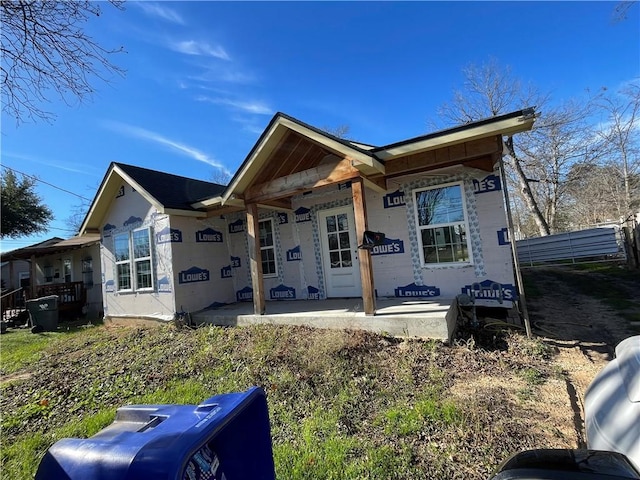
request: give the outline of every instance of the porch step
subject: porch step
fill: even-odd
[[[316,328],[335,329],[359,329],[399,337],[413,337],[449,340],[455,324],[456,313],[451,307],[454,300],[422,301],[403,301],[396,299],[377,299],[375,315],[367,316],[362,310],[362,305],[360,299],[332,299],[328,300],[267,302],[266,309],[267,313],[263,315],[253,314],[253,303],[236,303],[209,310],[193,313],[192,318],[196,324],[210,324],[224,326],[243,326],[257,324],[292,325],[302,325]]]

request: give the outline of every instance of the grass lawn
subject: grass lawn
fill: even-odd
[[[2,385],[2,479],[22,479],[32,477],[45,450],[61,437],[89,437],[112,422],[117,407],[134,403],[167,403],[196,404],[215,394],[240,391],[257,384],[267,391],[275,465],[278,479],[437,478],[485,478],[509,453],[542,445],[572,445],[573,438],[556,425],[551,425],[532,400],[543,384],[563,381],[549,363],[549,350],[542,344],[516,335],[508,338],[508,351],[473,350],[466,346],[446,346],[432,341],[400,340],[363,332],[328,331],[299,327],[260,326],[243,328],[206,327],[195,330],[166,327],[146,329],[102,326],[64,333],[34,335],[27,331],[15,331],[0,337],[4,378]]]
[[[154,328],[100,326],[37,334],[16,330],[0,336],[1,479],[32,479],[45,450],[62,437],[90,437],[113,421],[116,408],[130,404],[197,404],[213,395],[246,390],[256,384],[267,393],[276,476],[280,479],[487,479],[500,463],[517,451],[535,448],[575,448],[584,443],[579,407],[581,393],[606,362],[593,353],[593,341],[581,346],[579,337],[571,337],[568,342],[531,340],[518,333],[483,335],[484,345],[468,341],[447,345],[433,341],[393,338],[360,331],[317,330],[304,327],[261,325],[229,328],[203,327],[195,330],[168,325]],[[640,304],[629,305],[627,292],[637,291],[637,277],[610,266],[589,266],[540,271],[531,268],[525,275],[529,303],[537,314],[548,306],[560,322],[584,317],[583,301],[570,301],[579,295],[589,295],[624,315],[623,323],[637,313]],[[608,312],[601,320],[604,330],[614,321]],[[591,336],[601,332],[585,320]]]

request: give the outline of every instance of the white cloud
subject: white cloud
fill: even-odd
[[[248,84],[255,83],[256,79],[253,75],[237,71],[231,71],[227,70],[223,71],[219,68],[214,68],[201,66],[204,70],[203,72],[197,75],[191,75],[187,77],[189,80],[199,82],[220,82],[243,85]]]
[[[3,152],[2,155],[6,158],[12,158],[17,160],[30,162],[43,165],[65,171],[92,176],[100,176],[93,168],[94,172],[88,171],[86,165],[78,164],[76,168],[72,165],[64,164],[51,159],[43,159],[39,157],[12,152]]]
[[[150,2],[144,2],[134,2],[134,4],[143,10],[145,14],[163,19],[176,24],[185,25],[185,21],[175,10]]]
[[[225,105],[245,112],[260,115],[270,115],[273,113],[272,109],[262,102],[249,102],[233,100],[228,98],[213,98],[205,96],[200,96],[195,99],[198,101],[207,102],[221,105]]]
[[[195,160],[217,168],[227,175],[231,175],[231,172],[222,164],[210,156],[196,148],[176,141],[168,138],[162,135],[143,128],[130,125],[118,122],[107,122],[106,126],[113,130],[129,136],[149,141],[166,147],[183,155],[191,158]]]
[[[177,52],[189,55],[213,57],[224,60],[231,60],[224,48],[218,45],[213,46],[205,42],[197,42],[193,40],[183,40],[185,41],[169,42],[169,48]]]

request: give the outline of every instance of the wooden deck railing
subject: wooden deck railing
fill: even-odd
[[[82,308],[86,302],[86,290],[82,282],[71,282],[67,283],[53,284],[36,286],[37,298],[52,295],[58,295],[58,308],[60,312],[71,311],[81,312]]]
[[[17,316],[22,312],[26,310],[25,295],[25,291],[22,287],[2,294],[0,302],[1,316],[2,321],[7,321],[12,319]]]

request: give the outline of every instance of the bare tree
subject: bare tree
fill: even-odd
[[[210,179],[211,182],[221,185],[227,186],[232,177],[226,170],[227,169],[217,168],[211,176]]]
[[[587,120],[592,104],[567,101],[558,106],[548,109],[538,120],[534,129],[523,136],[519,146],[520,150],[518,163],[525,171],[534,194],[550,233],[555,233],[566,228],[568,220],[567,208],[569,183],[568,178],[569,172],[575,173],[579,170],[572,168],[575,163],[587,164],[597,158],[601,151],[602,144],[593,140],[594,134]]]
[[[53,0],[23,0],[9,1],[1,0],[0,5],[0,17],[2,25],[1,42],[1,62],[3,111],[14,117],[19,124],[27,119],[53,121],[55,114],[44,109],[41,104],[51,101],[49,94],[52,90],[69,105],[73,100],[82,102],[95,93],[89,78],[96,77],[107,82],[111,74],[123,75],[124,71],[110,62],[108,58],[110,54],[123,51],[122,47],[114,49],[105,49],[81,29],[90,17],[101,15],[100,3],[87,0],[61,1]],[[117,9],[123,9],[123,0],[109,0]]]
[[[524,86],[520,80],[513,77],[509,67],[501,67],[495,58],[491,58],[488,62],[481,65],[471,64],[462,70],[465,78],[463,89],[454,91],[453,100],[438,109],[438,115],[450,124],[466,123],[503,114],[509,111],[532,106],[540,106],[547,102],[547,97],[530,86]],[[519,155],[518,146],[512,135],[505,139],[505,146],[509,154],[507,161],[508,167],[516,174],[509,177],[517,183],[516,191],[522,199],[538,228],[540,235],[548,235],[551,230],[535,196],[532,186],[532,178],[528,173],[525,165]]]
[[[640,81],[636,80],[625,86],[617,92],[607,92],[596,99],[597,104],[604,116],[598,130],[598,135],[607,147],[606,154],[607,163],[617,170],[624,183],[624,207],[622,215],[627,216],[640,206],[640,199],[634,194],[632,180],[640,174]]]
[[[624,195],[624,184],[617,168],[609,164],[600,165],[596,160],[573,164],[567,178],[567,194],[569,198],[567,206],[568,220],[573,228],[583,228],[611,221],[618,221],[625,211],[623,203]]]
[[[350,130],[350,126],[346,124],[342,124],[335,127],[323,127],[320,129],[334,136],[341,139],[346,139],[347,135],[348,135]]]

